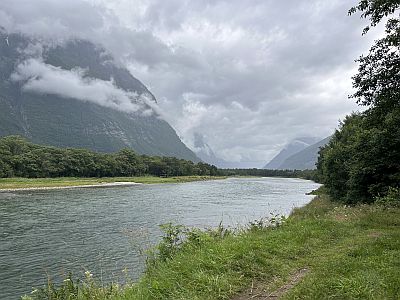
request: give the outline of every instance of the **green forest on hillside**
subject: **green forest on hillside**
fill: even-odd
[[[167,177],[172,176],[179,176],[200,175],[213,176],[218,175],[218,171],[216,167],[205,163],[194,163],[188,160],[180,159],[173,157],[165,157],[140,155],[130,149],[123,149],[115,153],[99,153],[85,149],[63,148],[59,148],[48,146],[36,145],[19,136],[9,136],[0,139],[0,177],[27,177],[31,178],[48,177],[96,177],[139,176],[150,175]]]
[[[128,177],[152,175],[161,177],[182,176],[248,176],[281,177],[315,179],[315,170],[277,170],[255,169],[219,169],[212,165],[203,162],[195,163],[191,161],[172,157],[167,157],[140,155],[131,149],[123,149],[114,153],[100,153],[85,149],[67,148],[59,148],[34,144],[19,136],[7,136],[0,139],[0,178],[22,177],[31,178],[85,177]]]
[[[219,171],[225,176],[244,176],[267,177],[276,177],[295,178],[299,178],[311,180],[316,180],[316,170],[295,170],[265,169],[261,169],[254,168],[250,169],[223,169]]]

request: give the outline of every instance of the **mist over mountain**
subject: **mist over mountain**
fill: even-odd
[[[299,152],[304,149],[320,140],[320,138],[312,137],[302,137],[296,139],[292,141],[283,148],[269,163],[264,166],[264,169],[281,169],[281,166],[284,161],[291,156]]]
[[[205,140],[204,136],[196,131],[193,136],[194,136],[194,151],[197,156],[203,161],[210,164],[214,165],[220,168],[241,168],[242,166],[240,162],[230,162],[223,159],[218,156],[211,147]],[[246,162],[244,162],[244,167],[247,167]]]
[[[296,139],[291,142],[280,151],[263,169],[272,169],[285,170],[289,169],[294,170],[298,170],[315,169],[318,156],[319,149],[327,144],[330,140],[330,136],[326,138],[321,140],[313,137],[301,138]]]
[[[290,142],[267,164],[262,169],[278,170],[295,169],[300,170],[315,169],[319,148],[323,146],[328,142],[330,137],[323,139],[316,137],[300,137]],[[241,162],[227,161],[219,157],[218,155],[206,141],[205,137],[201,134],[196,132],[194,135],[194,145],[193,149],[197,156],[203,161],[214,165],[220,168],[230,169],[241,168],[249,168],[248,162]]]
[[[129,147],[142,154],[180,157],[195,161],[199,161],[195,154],[182,143],[175,131],[162,117],[162,112],[158,107],[155,98],[149,90],[125,68],[116,64],[112,56],[99,46],[84,40],[70,40],[54,43],[18,34],[8,34],[0,28],[0,136],[19,134],[36,143],[56,146],[85,148],[102,152],[110,152]]]
[[[316,164],[318,157],[318,153],[321,147],[325,146],[329,141],[331,137],[330,136],[314,144],[309,146],[287,158],[279,167],[279,169],[284,169],[284,170],[288,169],[297,170],[316,169]]]
[[[206,143],[203,136],[199,133],[195,132],[194,135],[194,151],[199,158],[205,162],[218,166],[220,160],[215,154],[211,147]]]

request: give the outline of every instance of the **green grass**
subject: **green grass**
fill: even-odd
[[[67,285],[54,290],[65,294],[60,296],[53,294],[51,299],[229,299],[249,288],[254,284],[271,293],[291,280],[291,276],[299,269],[305,268],[309,271],[301,281],[283,295],[283,299],[400,299],[400,209],[371,205],[351,207],[339,205],[330,201],[326,195],[320,195],[304,208],[296,209],[284,223],[274,227],[267,227],[260,223],[255,223],[239,230],[234,231],[221,228],[206,232],[195,230],[186,231],[179,227],[166,227],[167,233],[159,247],[158,255],[150,255],[145,273],[139,282],[120,287],[114,285],[103,288],[91,278],[78,288],[76,297],[66,297]],[[35,292],[33,299],[48,299],[43,292]],[[187,236],[184,243],[175,238],[181,235]]]
[[[76,178],[72,177],[58,178],[0,178],[0,189],[40,188],[43,187],[62,187],[88,185],[95,185],[104,183],[123,182],[133,182],[147,184],[172,183],[177,183],[197,181],[219,179],[227,178],[220,176],[188,176],[166,177],[166,178],[151,176],[143,176],[141,177],[120,177],[98,178]]]

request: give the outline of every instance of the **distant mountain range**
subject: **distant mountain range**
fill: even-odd
[[[194,151],[197,156],[203,161],[210,164],[217,166],[219,168],[225,168],[223,169],[232,168],[240,168],[240,162],[230,162],[223,159],[217,156],[211,147],[205,140],[202,134],[196,132],[195,134],[194,132]]]
[[[301,137],[303,138],[299,138],[292,141],[283,148],[268,164],[264,166],[264,169],[280,169],[280,167],[284,161],[292,155],[297,153],[320,140],[319,138],[311,137]]]
[[[156,99],[147,88],[126,69],[116,64],[114,60],[104,49],[87,41],[79,40],[65,41],[61,44],[44,46],[37,40],[18,34],[7,34],[0,29],[0,136],[13,135],[22,135],[35,143],[63,147],[85,148],[102,152],[111,152],[128,147],[142,154],[178,157],[194,161],[199,161],[196,155],[183,144],[172,127],[161,118],[156,106]]]
[[[323,139],[315,137],[303,137],[293,140],[288,144],[267,164],[262,168],[266,169],[277,170],[295,169],[299,170],[312,169],[316,168],[315,164],[317,160],[319,148],[323,146],[329,141],[330,137]],[[194,133],[194,145],[193,149],[197,156],[203,161],[221,168],[229,169],[240,168],[249,168],[248,163],[246,162],[236,162],[226,161],[220,158],[207,143],[202,135],[198,133]]]
[[[264,166],[264,169],[282,169],[280,170],[291,169],[303,170],[310,169],[315,169],[318,156],[319,149],[328,143],[331,137],[328,137],[320,141],[316,138],[303,138],[297,139],[288,144],[285,148],[280,151],[268,164]]]
[[[206,143],[202,134],[195,132],[194,135],[194,151],[199,158],[203,161],[214,165],[220,167],[221,159],[218,158],[215,154],[211,147]]]

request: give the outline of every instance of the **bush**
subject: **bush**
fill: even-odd
[[[376,197],[376,204],[385,207],[389,208],[390,207],[395,207],[400,208],[400,188],[394,188],[390,187],[386,195],[381,197]]]

